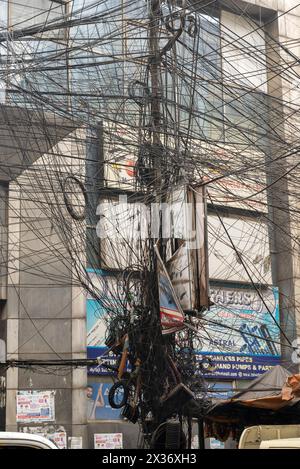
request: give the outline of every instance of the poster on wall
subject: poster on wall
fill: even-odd
[[[209,438],[209,448],[212,449],[225,449],[225,443],[221,441],[214,438]]]
[[[97,269],[87,269],[93,289],[95,289],[96,296],[88,295],[86,301],[87,331],[87,357],[91,359],[102,357],[100,365],[88,367],[88,375],[111,375],[113,372],[105,367],[101,363],[112,366],[116,366],[117,357],[112,351],[108,352],[108,348],[105,344],[107,329],[107,323],[106,319],[112,310],[113,314],[117,310],[121,310],[124,306],[127,312],[130,308],[130,304],[126,303],[124,291],[124,286],[122,282],[122,274],[120,277],[114,276],[103,270]],[[137,302],[140,294],[140,281],[132,277],[129,282],[130,297],[132,302]]]
[[[158,260],[157,265],[159,292],[160,314],[160,318],[162,330],[162,334],[166,334],[173,333],[180,330],[184,327],[184,315],[180,304],[173,287],[169,277],[168,273],[160,256],[157,244],[154,249]]]
[[[16,398],[16,418],[17,422],[21,423],[28,422],[50,422],[55,420],[55,391],[18,391]]]
[[[248,169],[246,163],[243,167],[243,175],[240,174],[241,158],[241,146],[228,144],[214,145],[203,140],[199,139],[190,139],[190,149],[191,155],[197,155],[206,167],[205,174],[201,174],[202,181],[209,183],[209,193],[212,198],[215,205],[232,207],[266,213],[268,208],[267,200],[266,181],[266,173],[261,170],[265,164],[265,153],[257,148],[247,149],[244,144],[242,148],[243,160],[245,162],[250,161],[254,164]],[[198,178],[201,176],[196,173],[194,177]]]
[[[213,371],[207,372],[206,377],[241,379],[248,379],[258,376],[280,362],[280,330],[278,326],[279,322],[279,295],[278,288],[272,287],[257,290],[244,286],[229,286],[211,285],[211,299],[214,304],[210,309],[203,314],[203,323],[207,334],[203,334],[201,349],[197,355],[199,361],[209,358],[213,364]]]
[[[279,302],[278,288],[274,287],[260,288],[258,292],[253,288],[236,284],[231,285],[211,282],[210,289],[210,298],[214,305],[203,313],[203,332],[201,338],[197,337],[197,349],[196,360],[208,365],[205,371],[205,378],[251,379],[265,372],[280,362],[280,357]],[[105,314],[105,309],[92,299],[87,299],[88,346],[87,353],[89,358],[96,358],[103,355],[102,363],[116,366],[116,357],[113,352],[107,353],[107,348],[104,344],[106,327],[105,322],[101,318],[101,314]],[[112,374],[109,370],[100,364],[88,369],[88,375],[99,375]]]
[[[98,382],[89,384],[86,388],[86,398],[87,420],[121,420],[121,409],[113,409],[110,405],[108,400],[108,396],[112,383],[106,383]]]
[[[68,438],[68,448],[71,449],[82,449],[83,444],[82,441],[82,437],[75,437],[73,436]]]
[[[87,335],[87,357],[93,359],[103,356],[103,363],[114,366],[116,363],[116,357],[113,352],[107,353],[107,348],[105,344],[106,330],[106,317],[109,312],[110,308],[116,308],[121,307],[121,301],[120,294],[121,288],[118,288],[118,283],[116,278],[99,269],[88,269],[88,275],[90,279],[92,288],[96,294],[95,296],[88,294],[86,301]],[[111,371],[99,364],[98,366],[88,367],[88,375],[110,375]]]
[[[121,433],[102,433],[100,434],[94,434],[94,448],[97,449],[123,449],[123,434]]]
[[[48,439],[54,443],[58,449],[67,449],[67,435],[65,430],[62,426],[61,428],[51,425],[46,426],[28,427],[22,427],[22,432],[29,433],[41,436]]]
[[[55,432],[47,437],[60,449],[67,449],[67,437],[66,432]]]
[[[138,132],[128,126],[105,121],[103,126],[104,134],[104,177],[107,186],[122,189],[135,189],[137,184],[136,175],[137,150],[139,147],[139,139]]]
[[[163,236],[170,239],[167,243],[166,256],[166,268],[178,299],[183,310],[199,310],[204,306],[208,306],[208,266],[205,240],[207,236],[206,221],[206,194],[205,187],[200,187],[192,190],[187,187],[181,187],[171,191],[167,200],[168,208],[165,212],[169,214],[164,221],[165,225],[169,225],[170,229]]]
[[[216,380],[211,381],[207,380],[207,397],[213,399],[217,399],[226,400],[231,398],[234,394],[232,381],[214,381]]]

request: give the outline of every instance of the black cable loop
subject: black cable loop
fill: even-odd
[[[62,183],[62,187],[64,202],[68,212],[73,219],[77,221],[80,221],[85,220],[86,214],[86,208],[88,204],[88,198],[86,189],[84,185],[80,180],[79,178],[73,175],[68,175],[63,181]],[[67,191],[66,188],[68,181],[73,181],[77,184],[81,191],[84,198],[85,204],[85,206],[82,212],[77,212],[79,211],[75,210],[70,196]]]
[[[128,94],[131,99],[137,103],[141,107],[148,103],[151,97],[151,93],[149,88],[146,83],[143,82],[139,80],[135,80],[131,82],[130,82],[128,86]],[[141,95],[137,95],[136,92],[137,89],[141,89],[142,93]]]

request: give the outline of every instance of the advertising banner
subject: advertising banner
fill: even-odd
[[[209,303],[208,296],[208,265],[205,240],[207,237],[205,193],[205,187],[199,187],[192,189],[185,187],[178,189],[171,191],[167,200],[169,207],[169,220],[163,225],[170,225],[170,233],[163,233],[166,239],[169,235],[170,238],[166,244],[167,248],[166,253],[166,267],[175,292],[183,310],[200,310],[203,306],[207,307]],[[177,245],[176,250],[173,249]]]
[[[213,380],[212,382],[207,381],[207,397],[214,399],[219,399],[224,400],[228,399],[233,396],[234,393],[232,385],[232,381],[217,381]]]
[[[251,219],[247,217],[208,215],[208,243],[209,265],[209,273],[210,279],[214,280],[227,281],[233,283],[250,282],[249,272],[251,273],[251,279],[258,284],[272,284],[271,265],[271,258],[270,254],[268,226],[263,219]],[[249,271],[245,270],[245,265],[249,267]],[[234,249],[233,247],[230,240],[234,242]]]
[[[112,383],[99,383],[90,383],[86,388],[87,408],[87,420],[120,420],[122,419],[120,415],[122,409],[113,409],[110,405],[108,401],[108,396]]]
[[[135,168],[137,157],[138,147],[138,132],[128,126],[104,121],[103,125],[104,137],[104,178],[108,187],[112,187],[122,189],[132,190],[136,188],[136,168]]]
[[[192,139],[190,143],[190,153],[201,159],[206,169],[202,177],[205,182],[208,183],[209,193],[213,200],[215,205],[220,206],[225,206],[266,213],[268,208],[267,200],[266,181],[266,173],[262,169],[265,165],[265,154],[257,148],[246,149],[245,145],[214,145],[201,140]],[[251,161],[251,167],[246,164],[247,161]]]
[[[103,363],[115,366],[116,364],[116,356],[111,352],[107,355],[107,348],[105,344],[106,323],[104,319],[106,312],[106,310],[100,302],[89,297],[86,301],[87,325],[87,358],[94,359],[103,356]],[[111,371],[99,365],[92,367],[88,367],[88,375],[102,375],[111,374]]]
[[[97,449],[123,449],[123,434],[121,433],[102,433],[100,434],[94,434],[94,448]]]
[[[241,378],[249,379],[263,373],[280,362],[280,330],[278,326],[279,322],[279,297],[278,288],[272,287],[256,290],[248,287],[236,286],[235,287],[211,285],[211,301],[215,304],[203,314],[204,333],[201,342],[201,349],[198,353],[197,359],[201,361],[209,358],[213,364],[213,370],[207,373],[207,377],[240,379]]]
[[[27,433],[29,433],[41,436],[47,438],[51,441],[56,445],[58,449],[67,449],[67,435],[64,429],[63,428],[59,429],[54,426],[38,426],[36,427],[26,427],[22,428],[22,432]]]
[[[94,359],[103,356],[102,363],[112,366],[116,366],[116,356],[111,350],[108,354],[108,349],[105,343],[107,327],[107,318],[110,313],[114,313],[118,310],[122,310],[124,306],[127,312],[133,303],[138,300],[140,283],[138,279],[131,277],[129,282],[130,296],[130,305],[128,299],[125,298],[124,285],[122,281],[122,277],[113,276],[106,271],[98,269],[88,269],[88,274],[91,281],[90,285],[95,292],[95,296],[88,295],[86,301],[87,327],[87,358]],[[88,368],[88,375],[111,375],[113,372],[100,364]]]
[[[208,364],[205,374],[206,378],[251,379],[263,373],[280,362],[280,343],[278,290],[276,287],[260,288],[258,292],[253,288],[236,284],[226,285],[212,282],[210,286],[210,299],[215,304],[203,313],[202,332],[197,336],[196,357],[197,361]],[[98,301],[89,296],[86,301],[87,315],[87,358],[95,358],[103,356],[101,363],[112,366],[116,366],[116,357],[112,351],[108,353],[105,345],[106,323],[104,319],[110,307],[121,307],[121,298],[117,300],[112,298],[117,284],[113,277],[105,276],[106,287],[101,290],[103,294]],[[173,330],[169,323],[167,330],[175,331],[182,326],[180,308],[173,299],[173,307],[169,302],[164,289],[166,284],[161,281],[161,304],[164,321],[170,322],[169,315],[165,315],[165,311],[173,310],[180,315],[179,320]],[[109,375],[113,372],[100,364],[88,369],[88,375]],[[94,276],[98,278],[98,283],[101,275],[94,272]],[[121,287],[117,287],[120,296]],[[165,271],[161,270],[162,276]]]
[[[83,444],[82,441],[82,437],[69,437],[68,440],[68,448],[71,449],[82,449]]]
[[[184,316],[181,306],[178,300],[167,271],[160,256],[158,247],[155,245],[155,252],[158,260],[157,264],[159,291],[160,312],[160,316],[162,331],[163,334],[173,333],[183,328]]]
[[[93,359],[104,355],[103,362],[113,366],[116,365],[116,356],[111,352],[107,355],[107,348],[105,344],[106,328],[106,321],[105,319],[111,308],[115,309],[122,307],[122,288],[118,284],[117,278],[107,274],[107,272],[99,269],[87,269],[90,280],[90,285],[95,293],[93,297],[90,293],[87,297],[86,302],[87,326],[87,357]],[[100,365],[88,368],[88,375],[109,375],[112,373],[106,368]]]
[[[21,423],[28,422],[49,422],[55,420],[55,404],[54,391],[18,391],[16,398],[16,418],[17,422]]]

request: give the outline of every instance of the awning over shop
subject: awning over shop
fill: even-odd
[[[238,402],[246,406],[276,410],[290,404],[290,401],[298,402],[300,395],[299,391],[300,379],[300,375],[293,375],[287,370],[281,366],[277,365],[267,372],[255,379],[248,388],[241,392],[236,394],[231,398],[230,402]]]
[[[216,403],[212,404],[206,413],[205,418],[207,426],[207,433],[218,437],[237,432],[248,426],[266,424],[291,424],[300,422],[300,375],[291,373],[280,365],[277,365],[267,372],[257,378],[244,390],[235,394],[232,398]]]
[[[232,398],[212,405],[206,415],[209,420],[235,422],[248,418],[251,420],[256,416],[268,418],[272,417],[276,418],[274,414],[282,416],[284,410],[287,417],[292,406],[295,412],[300,415],[300,406],[296,405],[300,402],[300,375],[294,375],[280,365],[277,365],[267,372],[255,379],[248,388],[236,394]]]

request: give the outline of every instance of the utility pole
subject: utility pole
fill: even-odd
[[[154,193],[154,197],[157,205],[161,204],[161,188],[162,184],[161,161],[160,144],[161,146],[160,134],[161,128],[161,109],[160,72],[160,64],[161,60],[159,48],[159,35],[160,13],[160,0],[151,0],[149,7],[149,67],[151,84],[150,97],[150,134],[151,140],[149,160],[151,179],[150,185]],[[157,280],[156,271],[156,261],[153,246],[154,239],[149,241],[151,246],[150,254],[153,259],[154,275]],[[162,231],[161,216],[157,221],[159,224],[159,239],[162,235]],[[158,294],[158,284],[157,286],[157,296]]]
[[[161,141],[161,103],[162,95],[160,87],[161,57],[159,43],[159,34],[161,11],[160,4],[160,0],[151,0],[149,16],[149,51],[150,53],[149,64],[151,84],[151,99],[150,103],[151,129],[150,128],[152,150],[150,159],[151,163],[151,169],[153,174],[152,185],[157,206],[161,206],[163,182],[162,176],[163,156]],[[159,225],[159,239],[162,239],[162,218],[160,213],[158,221]],[[160,253],[164,261],[164,240],[160,247]],[[152,255],[154,255],[154,269],[156,272],[156,261],[154,253],[152,249]],[[157,296],[159,293],[159,286],[157,286]]]
[[[148,160],[150,178],[147,189],[150,193],[149,200],[156,202],[156,207],[160,206],[161,200],[162,174],[161,167],[161,157],[162,157],[160,136],[161,128],[161,106],[160,73],[161,59],[159,47],[160,7],[160,0],[151,0],[149,7],[149,28],[148,36],[149,58],[148,66],[150,77],[150,102],[149,115],[150,119],[149,132],[150,136]],[[150,382],[155,380],[158,391],[159,389],[163,394],[164,382],[164,372],[165,366],[163,356],[164,358],[165,351],[160,332],[160,316],[159,285],[157,271],[157,260],[154,247],[157,240],[152,237],[152,227],[151,225],[149,244],[148,242],[149,268],[145,287],[146,297],[146,304],[149,305],[151,312],[150,328],[151,332],[148,338],[150,368],[147,370],[150,377]],[[159,395],[149,397],[152,403],[153,420],[151,433],[159,426],[160,416]],[[159,216],[156,221],[159,225],[158,238],[162,238],[162,228],[161,217]]]
[[[149,63],[151,83],[151,104],[150,102],[151,127],[150,131],[151,133],[153,149],[152,156],[152,165],[154,177],[153,183],[157,201],[160,202],[161,180],[161,159],[159,153],[158,153],[161,142],[160,137],[161,117],[160,100],[161,102],[160,81],[160,64],[161,60],[159,48],[159,34],[160,12],[160,0],[151,0],[149,19],[149,48],[150,54]]]
[[[150,12],[149,35],[150,63],[151,91],[151,114],[152,122],[151,129],[153,141],[154,144],[160,144],[160,101],[161,97],[160,90],[159,78],[160,62],[161,60],[159,52],[159,43],[158,39],[160,15],[160,0],[151,0]]]

